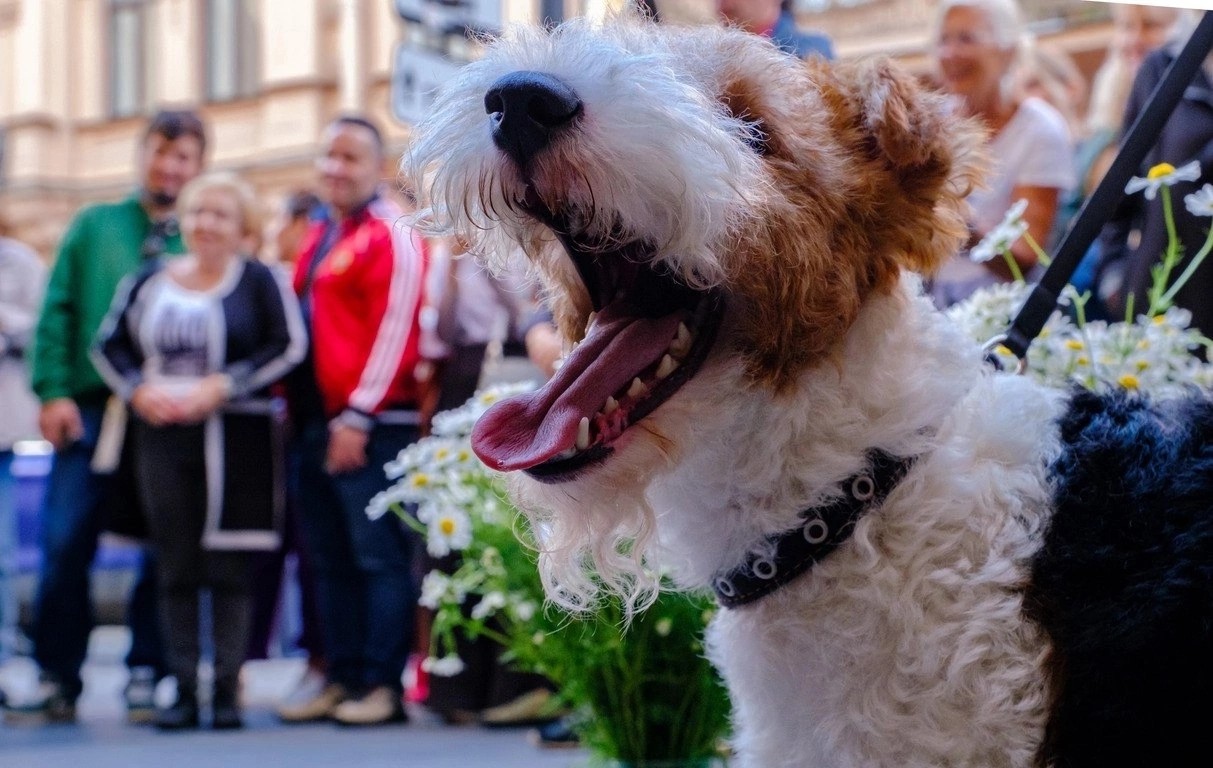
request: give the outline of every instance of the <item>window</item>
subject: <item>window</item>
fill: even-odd
[[[109,35],[109,106],[111,116],[118,118],[136,115],[143,111],[145,100],[145,30],[146,6],[144,0],[112,0],[110,7]]]
[[[247,0],[206,0],[204,17],[205,29],[205,51],[204,66],[206,98],[211,101],[225,101],[254,95],[257,86],[256,21],[249,9]]]

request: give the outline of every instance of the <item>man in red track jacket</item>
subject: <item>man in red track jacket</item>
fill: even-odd
[[[427,259],[421,238],[401,221],[402,210],[378,194],[379,181],[385,158],[380,130],[364,117],[337,118],[325,131],[319,169],[329,215],[311,226],[296,269],[295,284],[311,334],[310,363],[289,383],[300,444],[299,513],[315,576],[317,600],[329,683],[317,697],[281,707],[278,714],[287,722],[331,718],[343,723],[364,725],[403,721],[401,678],[411,643],[413,610],[417,595],[410,568],[410,543],[403,527],[391,515],[372,521],[365,515],[368,500],[389,485],[382,466],[418,436],[418,392],[413,370],[418,360],[419,316]]]

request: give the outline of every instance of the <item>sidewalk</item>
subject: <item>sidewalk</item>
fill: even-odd
[[[127,676],[121,660],[127,642],[124,629],[103,626],[94,632],[84,673],[85,691],[78,704],[78,724],[69,726],[29,727],[0,724],[0,768],[329,768],[587,768],[587,756],[583,750],[541,750],[528,743],[524,729],[494,730],[476,727],[446,727],[422,708],[410,708],[410,724],[367,729],[349,729],[330,724],[284,726],[273,716],[273,704],[294,684],[303,669],[301,660],[283,659],[246,663],[244,677],[247,727],[243,731],[220,733],[204,731],[165,735],[147,727],[126,725],[120,695]],[[33,684],[33,666],[19,658],[0,667],[0,684],[18,692]]]

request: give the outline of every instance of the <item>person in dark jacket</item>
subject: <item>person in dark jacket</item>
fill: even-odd
[[[1150,168],[1165,162],[1179,169],[1194,160],[1200,162],[1200,177],[1193,181],[1180,181],[1170,188],[1175,224],[1184,257],[1170,275],[1173,281],[1204,243],[1210,222],[1208,218],[1190,216],[1184,208],[1183,198],[1213,180],[1213,78],[1210,73],[1210,61],[1206,61],[1185,91],[1177,107],[1164,126],[1137,175],[1145,178]],[[1131,295],[1135,314],[1144,313],[1148,308],[1153,266],[1160,261],[1167,247],[1168,237],[1161,194],[1148,201],[1143,194],[1127,195],[1101,234],[1102,257],[1097,272],[1097,288],[1113,320],[1124,318]],[[1192,312],[1192,326],[1207,334],[1213,332],[1213,262],[1205,261],[1175,297],[1175,304]],[[1137,73],[1126,109],[1123,126],[1132,126],[1146,101],[1179,51],[1181,43],[1174,42],[1146,56]]]
[[[199,590],[211,591],[214,654],[213,728],[239,728],[242,724],[238,702],[238,675],[246,648],[250,619],[249,551],[279,548],[283,489],[282,445],[266,390],[303,358],[307,338],[294,292],[267,265],[242,257],[249,239],[258,233],[253,192],[233,175],[213,174],[198,178],[183,190],[180,205],[182,232],[190,253],[169,263],[153,263],[123,284],[99,333],[93,361],[108,385],[136,414],[135,469],[153,543],[161,566],[160,606],[168,642],[168,661],[178,683],[177,702],[156,713],[156,725],[164,729],[192,728],[200,724],[196,692],[199,657]]]

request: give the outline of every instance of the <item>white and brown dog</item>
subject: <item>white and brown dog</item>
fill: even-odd
[[[552,599],[574,608],[589,606],[602,588],[618,592],[640,608],[656,587],[651,568],[660,563],[688,587],[713,587],[724,606],[710,628],[709,648],[734,697],[737,753],[747,768],[838,766],[1032,766],[1206,765],[1213,761],[1213,444],[1213,411],[1204,400],[1159,406],[1128,398],[1059,392],[983,368],[981,353],[923,299],[916,274],[939,265],[965,235],[963,198],[978,175],[975,132],[893,67],[879,61],[844,67],[795,61],[754,36],[720,29],[668,29],[615,19],[602,28],[576,21],[550,31],[518,28],[496,42],[441,95],[405,159],[434,223],[465,235],[485,255],[523,250],[540,271],[571,353],[543,390],[496,405],[476,427],[474,448],[489,465],[515,473],[514,493],[542,535],[544,576]]]

